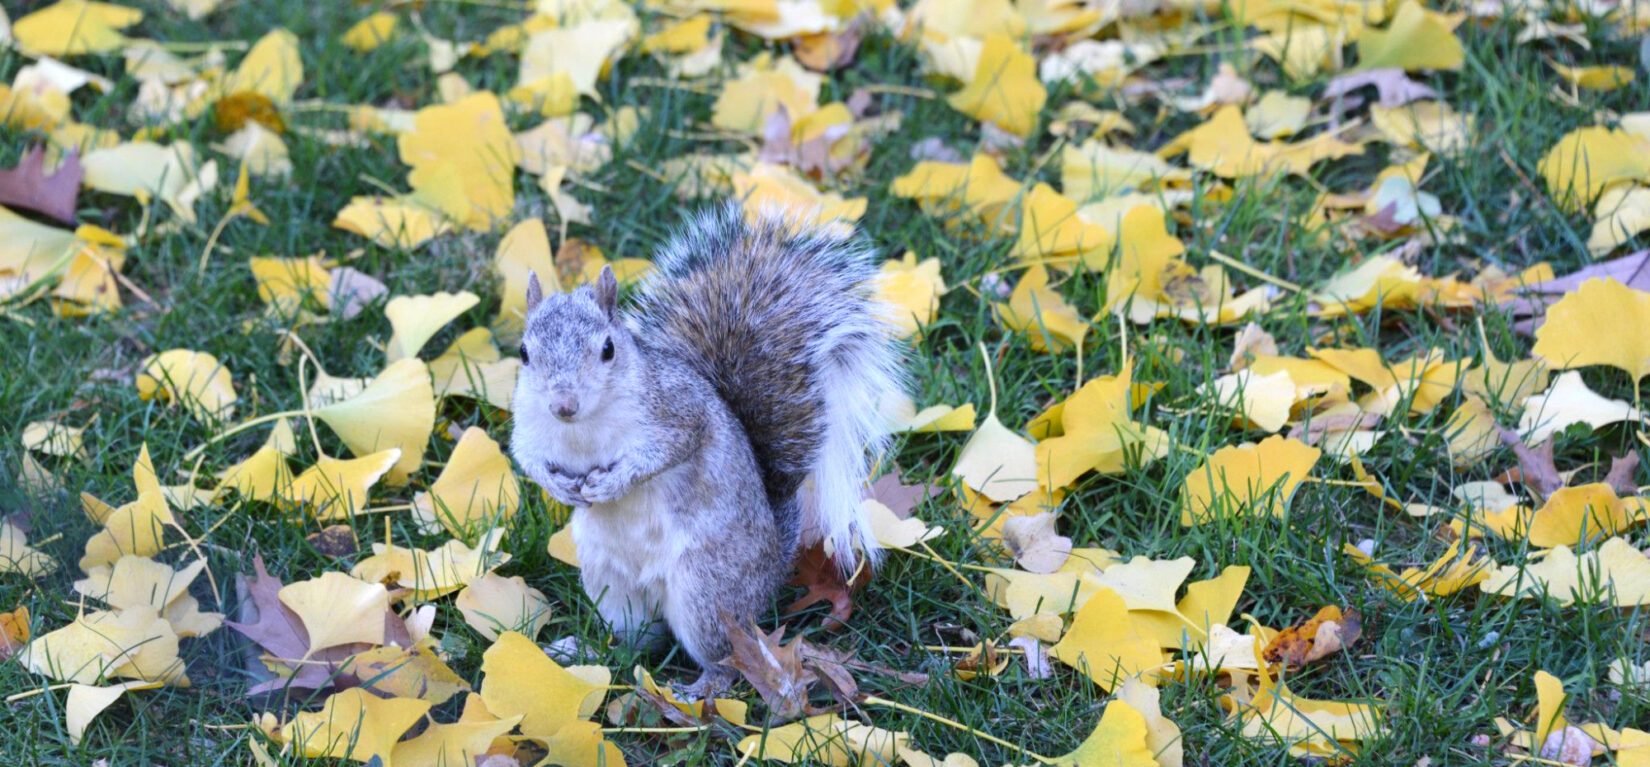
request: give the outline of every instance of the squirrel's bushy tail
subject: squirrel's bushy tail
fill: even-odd
[[[877,269],[871,250],[860,240],[821,231],[796,232],[777,216],[749,223],[736,203],[704,212],[655,257],[655,272],[642,289],[644,335],[685,359],[712,382],[744,427],[762,469],[769,500],[786,540],[829,538],[842,565],[852,568],[856,544],[875,563],[878,552],[862,507],[869,457],[880,454],[888,439],[881,403],[903,387],[901,359],[884,313],[872,300]]]

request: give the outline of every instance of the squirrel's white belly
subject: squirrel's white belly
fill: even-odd
[[[575,510],[570,529],[579,556],[582,578],[601,615],[615,631],[636,642],[663,629],[656,624],[666,600],[669,578],[683,554],[685,542],[693,540],[680,525],[679,516],[670,512],[667,486],[676,468],[634,487],[630,493],[617,501]]]

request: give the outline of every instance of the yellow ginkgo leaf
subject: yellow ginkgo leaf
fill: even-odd
[[[23,49],[34,55],[63,56],[108,52],[119,48],[127,42],[120,31],[141,21],[144,14],[140,9],[114,4],[81,0],[63,0],[34,11],[16,20],[11,26],[11,35]]]
[[[400,450],[388,478],[389,484],[398,486],[406,483],[410,474],[422,464],[424,451],[434,428],[436,404],[428,367],[415,357],[392,362],[361,391],[346,399],[328,404],[315,410],[315,415],[333,429],[355,455],[364,457],[381,450],[396,449]]]
[[[947,100],[953,108],[983,122],[989,122],[1010,133],[1023,137],[1029,137],[1036,126],[1039,113],[1047,100],[1047,91],[1037,77],[1036,60],[1011,38],[1003,34],[991,34],[985,38],[973,76],[962,91],[951,95]]]
[[[1603,256],[1628,243],[1650,227],[1650,188],[1640,186],[1610,188],[1600,195],[1595,210],[1595,221],[1588,243],[1589,250],[1595,256]]]
[[[1448,441],[1448,449],[1453,463],[1457,466],[1472,466],[1491,453],[1500,445],[1499,424],[1487,405],[1476,396],[1467,396],[1451,415],[1442,430]]]
[[[22,430],[21,439],[22,446],[26,449],[58,457],[80,459],[85,457],[84,439],[85,427],[71,427],[54,420],[29,422]]]
[[[1071,350],[1081,344],[1091,325],[1055,289],[1048,286],[1049,276],[1047,269],[1039,264],[1028,269],[1014,289],[1007,303],[994,305],[998,319],[1005,327],[1027,334],[1034,350],[1053,353]]]
[[[1166,659],[1156,640],[1136,631],[1123,598],[1108,588],[1101,588],[1074,614],[1070,630],[1049,652],[1051,657],[1083,673],[1108,692],[1118,686],[1123,680],[1162,665]]]
[[[298,615],[309,635],[311,653],[331,647],[358,642],[379,645],[384,643],[384,615],[389,609],[389,593],[381,583],[370,583],[340,572],[328,571],[319,577],[286,585],[277,592],[281,603]]]
[[[1531,544],[1541,547],[1573,546],[1593,538],[1622,532],[1646,519],[1647,509],[1641,498],[1619,499],[1610,485],[1603,482],[1557,489],[1529,520],[1528,537]]]
[[[1284,515],[1295,490],[1306,478],[1323,452],[1319,449],[1282,436],[1272,436],[1257,444],[1246,444],[1221,448],[1187,476],[1183,488],[1181,506],[1181,521],[1184,526],[1200,524],[1220,516]]]
[[[1364,151],[1360,145],[1343,142],[1334,133],[1323,133],[1294,143],[1258,142],[1251,137],[1238,106],[1228,105],[1220,108],[1204,123],[1181,134],[1158,152],[1161,157],[1186,152],[1192,166],[1210,171],[1223,178],[1262,176],[1280,173],[1306,174],[1314,164],[1324,160],[1360,154]]]
[[[1371,106],[1371,121],[1391,143],[1397,146],[1428,150],[1445,156],[1456,155],[1474,145],[1476,122],[1472,116],[1458,113],[1446,102],[1431,100],[1422,100],[1391,108],[1378,104]],[[1375,205],[1376,211],[1383,206]]]
[[[373,544],[374,555],[360,560],[351,571],[358,578],[410,590],[404,598],[421,601],[430,600],[458,590],[509,561],[512,555],[499,551],[504,533],[500,531],[491,531],[482,535],[480,543],[473,549],[457,539],[451,540],[432,550],[410,549],[379,543]]]
[[[143,606],[162,612],[173,602],[188,595],[189,587],[207,565],[205,559],[199,559],[179,570],[145,557],[129,555],[122,557],[111,566],[100,566],[89,571],[87,577],[73,583],[76,592],[105,603],[118,611]]]
[[[1091,271],[1104,271],[1110,262],[1117,239],[1106,227],[1090,223],[1079,216],[1077,204],[1054,190],[1049,185],[1040,183],[1034,187],[1022,205],[1019,238],[1010,254],[1024,263],[1036,265],[1052,265],[1063,268],[1078,266]]]
[[[27,545],[27,537],[21,529],[7,521],[0,520],[0,574],[19,574],[30,579],[35,579],[56,569],[56,562],[50,556]]]
[[[1477,366],[1466,371],[1461,384],[1463,391],[1481,398],[1487,403],[1506,405],[1522,402],[1529,395],[1546,388],[1551,369],[1546,361],[1536,358],[1504,362],[1496,357],[1486,342],[1483,346],[1483,361]]]
[[[519,633],[507,631],[483,654],[481,696],[489,711],[501,717],[521,716],[520,729],[524,735],[537,738],[550,737],[565,726],[588,718],[598,710],[612,675],[604,668],[595,667],[600,673],[586,675],[600,681],[593,681],[560,666],[531,640]]]
[[[294,480],[286,458],[296,451],[296,441],[289,422],[284,419],[277,422],[263,446],[251,455],[220,473],[220,487],[234,489],[248,499],[268,502],[284,496],[287,488]]]
[[[952,163],[933,161],[920,162],[907,173],[894,179],[890,187],[890,193],[897,197],[919,200],[926,209],[961,209],[988,223],[997,223],[1011,202],[1020,195],[1020,183],[1004,174],[999,163],[987,154],[981,153],[973,156],[969,163]]]
[[[297,258],[253,257],[248,260],[249,267],[257,284],[259,299],[275,307],[284,314],[294,312],[307,301],[315,301],[324,307],[330,305],[332,276],[316,256]]]
[[[392,449],[354,459],[341,459],[323,455],[310,467],[283,486],[284,458],[266,457],[259,463],[245,468],[249,473],[236,475],[236,479],[253,492],[262,492],[264,482],[271,482],[275,492],[293,508],[319,521],[347,519],[365,508],[371,487],[390,471],[400,457],[399,449]],[[262,464],[272,461],[272,469]],[[269,470],[268,474],[250,473]]]
[[[61,681],[92,685],[105,678],[122,677],[185,686],[189,684],[184,665],[178,655],[178,638],[170,624],[152,608],[138,607],[116,612],[96,612],[83,614],[68,625],[38,637],[17,656],[21,664],[30,671]]]
[[[1067,146],[1061,153],[1061,186],[1065,195],[1075,201],[1084,202],[1112,196],[1126,191],[1149,188],[1159,184],[1190,184],[1191,171],[1174,166],[1153,154],[1111,146],[1096,140],[1090,140],[1074,146]]]
[[[247,53],[238,66],[219,86],[223,95],[245,92],[254,93],[265,97],[278,106],[290,102],[304,75],[297,35],[285,29],[278,28],[261,37]]]
[[[931,540],[944,534],[944,527],[930,526],[922,520],[914,516],[901,519],[885,505],[873,499],[865,499],[864,505],[873,535],[881,546],[896,548],[911,548],[923,541]]]
[[[547,751],[545,759],[547,763],[569,767],[612,767],[625,765],[626,761],[618,745],[606,739],[599,722],[579,721],[567,724],[543,741]]]
[[[1439,69],[1446,70],[1460,69],[1464,61],[1464,47],[1452,31],[1453,23],[1444,15],[1427,9],[1414,0],[1407,0],[1399,5],[1386,29],[1365,29],[1358,38],[1358,72],[1392,67],[1407,70]]]
[[[726,83],[712,108],[712,125],[735,132],[760,134],[770,118],[782,108],[793,122],[802,118],[816,110],[822,78],[804,70],[793,59],[786,57],[771,63],[764,57],[758,59],[740,76]]]
[[[351,688],[328,697],[319,711],[299,713],[280,730],[281,739],[294,748],[301,756],[313,758],[323,757],[346,758],[366,763],[377,756],[385,767],[394,767],[393,750],[403,734],[424,716],[432,705],[427,701],[404,698],[379,698],[359,688]]]
[[[750,735],[741,740],[737,747],[740,753],[760,759],[790,764],[823,764],[837,766],[894,764],[899,748],[909,739],[906,733],[886,730],[844,719],[834,712],[811,717]]]
[[[341,670],[351,674],[362,682],[362,687],[382,696],[420,699],[435,705],[440,705],[456,695],[471,690],[468,682],[458,675],[430,648],[421,646],[407,648],[392,645],[368,649],[350,656],[341,664]]]
[[[570,20],[565,25],[536,32],[529,37],[521,53],[518,81],[525,84],[559,73],[570,79],[577,93],[600,99],[596,84],[608,64],[637,33],[638,25],[634,15],[623,18]]]
[[[575,541],[573,539],[569,525],[565,525],[550,536],[547,546],[547,551],[552,557],[573,567],[577,568],[581,566],[578,558]]]
[[[376,197],[355,197],[334,219],[333,226],[368,238],[383,247],[411,250],[432,238],[449,231],[450,226],[439,211],[408,196],[388,199]]]
[[[899,332],[900,337],[911,337],[935,319],[939,306],[939,299],[947,293],[948,289],[941,275],[941,264],[938,258],[927,258],[919,263],[914,252],[906,251],[901,259],[891,259],[883,264],[876,285],[877,289],[876,298],[888,311],[889,318]]]
[[[1614,65],[1572,67],[1550,61],[1549,63],[1560,78],[1572,86],[1583,89],[1601,91],[1609,91],[1632,83],[1636,75],[1630,67]]]
[[[127,692],[135,690],[152,689],[161,685],[157,682],[134,680],[101,687],[79,684],[72,684],[65,702],[65,716],[71,744],[78,746],[92,720]]]
[[[441,292],[432,295],[398,296],[386,303],[384,311],[394,331],[385,348],[387,361],[392,362],[416,356],[420,350],[441,328],[478,303],[480,298],[467,290],[456,294]]]
[[[490,572],[471,581],[455,598],[454,604],[469,625],[488,640],[496,640],[503,631],[518,632],[532,640],[550,620],[550,604],[542,592],[527,585],[521,576],[507,578]]]
[[[1575,424],[1585,424],[1595,429],[1625,421],[1639,421],[1641,413],[1628,402],[1606,398],[1592,391],[1584,382],[1579,372],[1571,371],[1559,375],[1545,393],[1529,397],[1524,403],[1518,426],[1528,444],[1536,445]]]
[[[1118,698],[1107,704],[1094,731],[1071,753],[1054,758],[1050,764],[1066,767],[1163,767],[1156,752],[1149,743],[1151,736],[1146,717],[1129,703]],[[1149,692],[1155,701],[1156,690],[1132,678],[1124,681],[1124,686],[1134,685]]]
[[[1595,126],[1577,129],[1560,138],[1543,157],[1538,167],[1549,193],[1566,209],[1577,210],[1590,203],[1611,185],[1624,180],[1650,181],[1650,136],[1642,136],[1623,130]]]
[[[1135,459],[1144,465],[1165,454],[1168,448],[1167,435],[1156,428],[1140,424],[1132,420],[1132,398],[1136,395],[1130,370],[1118,375],[1097,377],[1087,382],[1061,405],[1061,435],[1041,440],[1036,447],[1038,480],[1051,488],[1068,487],[1089,470],[1109,475],[1122,473]]]
[[[1267,375],[1257,375],[1252,368],[1223,376],[1200,388],[1218,406],[1235,411],[1248,423],[1265,431],[1276,432],[1288,423],[1291,409],[1297,400],[1297,386],[1286,370],[1280,370]]]
[[[1551,598],[1563,605],[1600,601],[1620,607],[1630,607],[1650,604],[1650,559],[1624,538],[1612,537],[1596,548],[1578,556],[1567,546],[1558,546],[1537,555],[1545,555],[1536,564],[1508,565],[1497,568],[1479,586],[1485,593],[1536,599]]]
[[[1381,708],[1377,705],[1311,700],[1294,695],[1280,680],[1274,680],[1264,668],[1259,668],[1261,687],[1247,703],[1238,702],[1243,735],[1249,738],[1283,743],[1310,754],[1328,755],[1346,752],[1341,741],[1355,741],[1375,737],[1380,733]]]
[[[136,381],[139,397],[151,400],[158,395],[166,401],[179,404],[195,418],[211,426],[233,416],[234,406],[238,399],[230,372],[212,354],[184,349],[174,349],[146,358]]]
[[[112,564],[123,555],[152,556],[162,551],[165,528],[177,525],[165,498],[165,492],[159,482],[146,444],[143,444],[132,474],[137,496],[133,501],[117,508],[102,507],[99,523],[104,527],[88,539],[79,566],[88,573],[96,566]]]
[[[499,313],[494,325],[500,337],[510,341],[518,340],[523,332],[526,313],[526,293],[529,274],[536,273],[542,287],[548,293],[559,293],[561,289],[546,230],[542,219],[533,217],[516,224],[501,240],[494,259],[494,269],[501,279]]]
[[[519,483],[508,459],[482,428],[470,427],[461,436],[441,474],[427,492],[416,495],[413,502],[413,515],[424,530],[428,533],[444,527],[455,536],[462,536],[475,532],[478,525],[488,528],[497,526],[514,514],[519,505],[521,494]]]
[[[977,417],[975,406],[971,403],[955,406],[940,404],[931,405],[919,411],[908,397],[899,396],[884,404],[883,411],[888,418],[891,432],[923,432],[972,431]]]
[[[996,386],[989,357],[982,346],[981,351],[986,358],[989,391],[991,398],[991,410],[960,451],[951,472],[970,488],[990,499],[1004,502],[1016,499],[1038,489],[1036,449],[1031,443],[1002,424],[996,414]]]
[[[492,92],[478,91],[454,103],[428,106],[415,113],[413,128],[397,137],[400,160],[413,167],[408,177],[417,199],[445,212],[453,220],[473,230],[485,229],[510,215],[514,205],[514,172],[519,150],[506,122],[500,102]],[[465,142],[452,141],[452,136],[466,136]]]
[[[1175,603],[1173,610],[1131,610],[1131,620],[1135,621],[1136,630],[1154,637],[1160,646],[1192,650],[1209,645],[1214,627],[1227,622],[1241,597],[1251,570],[1246,566],[1227,566],[1216,578],[1188,583],[1185,596]],[[1184,571],[1168,570],[1174,585],[1168,589],[1170,598],[1190,569]],[[1144,578],[1152,577],[1152,570],[1139,574]],[[1112,584],[1121,581],[1120,574],[1112,577]],[[1159,564],[1157,572],[1168,569]],[[1116,565],[1106,571],[1120,569]]]
[[[393,763],[399,767],[449,767],[474,764],[483,759],[495,740],[509,733],[520,720],[519,716],[500,719],[485,719],[447,723],[432,723],[417,736],[395,744],[392,751]]]
[[[344,33],[341,39],[345,45],[359,52],[367,52],[375,49],[392,38],[398,25],[398,18],[394,13],[387,11],[377,11],[355,23]]]
[[[1543,359],[1554,369],[1566,369],[1597,365],[1607,365],[1626,372],[1635,382],[1650,374],[1650,334],[1621,332],[1622,328],[1650,327],[1650,292],[1636,290],[1612,279],[1590,279],[1548,308],[1545,323],[1538,328],[1532,354]]]

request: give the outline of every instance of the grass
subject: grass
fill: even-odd
[[[1386,731],[1347,759],[1358,764],[1503,764],[1509,758],[1468,740],[1534,711],[1533,673],[1544,668],[1566,681],[1572,721],[1650,722],[1650,698],[1612,691],[1604,677],[1612,659],[1647,660],[1645,613],[1486,598],[1477,592],[1406,604],[1372,582],[1341,553],[1342,544],[1372,539],[1383,562],[1428,563],[1443,551],[1433,522],[1397,515],[1357,487],[1307,483],[1286,518],[1181,528],[1176,505],[1182,479],[1214,448],[1260,437],[1197,405],[1196,387],[1217,375],[1230,351],[1232,330],[1163,322],[1127,330],[1136,380],[1164,383],[1142,416],[1185,448],[1120,477],[1082,479],[1063,503],[1061,529],[1077,543],[1157,558],[1194,557],[1193,581],[1240,563],[1254,569],[1238,611],[1275,628],[1297,623],[1327,603],[1357,608],[1367,619],[1360,642],[1290,678],[1295,692],[1316,699],[1384,701]],[[404,185],[392,139],[345,152],[293,135],[291,182],[254,184],[253,198],[273,224],[230,223],[204,274],[195,272],[208,231],[229,202],[212,194],[198,206],[202,224],[134,248],[124,274],[151,297],[110,316],[60,319],[41,301],[0,322],[0,411],[9,425],[53,417],[89,427],[85,461],[51,463],[65,490],[30,496],[17,485],[18,439],[0,441],[0,511],[30,515],[36,540],[65,566],[37,582],[0,575],[0,607],[28,606],[38,634],[68,623],[77,611],[74,564],[93,526],[78,509],[80,491],[116,502],[130,498],[130,467],[145,442],[168,482],[209,432],[164,404],[139,400],[131,381],[146,354],[176,347],[210,350],[234,372],[246,414],[296,406],[296,366],[279,364],[275,334],[241,328],[262,313],[246,256],[360,253],[350,264],[383,280],[396,295],[468,288],[484,300],[426,347],[439,350],[460,329],[487,323],[498,303],[489,265],[500,233],[446,237],[412,253],[379,247],[329,226],[334,213],[377,180]],[[1417,267],[1430,275],[1549,261],[1561,275],[1586,264],[1586,219],[1561,213],[1530,180],[1546,148],[1601,110],[1630,111],[1650,94],[1642,83],[1574,100],[1555,86],[1547,57],[1569,58],[1575,49],[1514,43],[1517,23],[1464,23],[1465,67],[1421,78],[1477,121],[1476,146],[1456,157],[1434,157],[1425,185],[1461,223],[1458,238],[1420,251]],[[939,100],[899,92],[879,96],[879,107],[905,113],[904,128],[878,143],[866,170],[843,191],[870,198],[861,229],[887,255],[939,256],[952,291],[911,357],[918,403],[986,403],[982,342],[994,356],[1002,421],[1017,427],[1079,384],[1076,357],[1039,355],[1000,329],[979,290],[1008,263],[1009,240],[965,235],[888,194],[888,181],[911,168],[910,147],[933,136],[966,156],[980,138],[977,125]],[[1069,668],[1038,681],[1016,664],[1001,676],[962,681],[947,673],[953,657],[923,648],[1001,636],[1010,619],[936,563],[896,554],[859,600],[849,631],[817,633],[818,611],[774,618],[878,664],[931,674],[923,687],[874,676],[860,679],[867,691],[971,725],[1042,754],[1066,753],[1092,731],[1107,696]],[[135,693],[101,715],[80,745],[69,745],[59,692],[0,705],[0,764],[247,764],[249,731],[239,728],[261,711],[315,708],[321,696],[247,700],[241,637],[228,629],[182,644],[194,688]],[[642,56],[620,61],[587,111],[645,104],[640,134],[574,194],[595,209],[594,224],[569,231],[615,257],[645,257],[691,207],[646,170],[687,152],[731,148],[678,133],[707,120],[713,95],[629,83],[664,72]],[[253,40],[277,25],[297,33],[307,76],[297,97],[338,104],[425,105],[438,100],[421,41],[406,34],[366,57],[341,46],[338,34],[365,12],[348,3],[240,3],[195,23],[153,2],[138,34],[166,41]],[[1312,286],[1385,247],[1370,241],[1313,241],[1296,221],[1321,189],[1362,189],[1387,162],[1384,144],[1365,156],[1318,165],[1311,177],[1237,183],[1230,203],[1201,202],[1175,229],[1198,265],[1215,249],[1270,275]],[[319,554],[305,539],[318,524],[295,524],[261,508],[211,504],[180,515],[193,532],[222,520],[205,548],[220,591],[196,596],[233,617],[239,600],[230,583],[259,554],[287,582],[351,565]],[[1440,347],[1451,360],[1481,354],[1470,317],[1380,311],[1327,324],[1307,318],[1304,298],[1286,297],[1260,322],[1289,354],[1313,345],[1373,346],[1392,360]],[[1440,431],[1449,407],[1394,428],[1363,461],[1404,501],[1446,503],[1452,485],[1489,478],[1516,464],[1507,450],[1462,471],[1450,465]],[[521,575],[552,598],[556,616],[540,639],[573,635],[605,646],[573,571],[545,553],[556,525],[535,495],[509,531],[507,575]],[[1282,746],[1243,739],[1217,704],[1221,687],[1199,680],[1163,686],[1164,713],[1181,726],[1190,765],[1290,763]],[[1286,82],[1273,64],[1238,48],[1242,35],[1229,28],[1145,71],[1149,79],[1190,78],[1184,92],[1198,91],[1224,60],[1262,88],[1315,96],[1322,82]],[[357,318],[299,330],[334,376],[375,374],[389,324],[372,308]],[[914,50],[876,33],[852,67],[830,78],[823,99],[839,101],[866,84],[926,87]],[[733,764],[729,743],[705,735],[615,734],[630,764]],[[866,720],[912,734],[912,744],[934,755],[961,750],[990,765],[1020,758],[1013,752],[905,713],[870,709]],[[425,27],[445,39],[474,40],[520,14],[486,6],[431,2],[418,12]],[[895,458],[909,481],[945,481],[964,435],[911,436]],[[1561,438],[1558,465],[1600,475],[1610,456],[1641,448],[1627,429]],[[118,79],[113,93],[76,96],[81,121],[115,127],[135,90],[116,58],[81,57],[73,63]],[[988,548],[968,532],[967,513],[945,493],[918,514],[953,531],[933,544],[952,561],[981,561]],[[1132,146],[1154,150],[1198,119],[1109,96],[1097,105],[1121,110],[1140,127]],[[436,622],[452,667],[474,682],[486,644],[445,599]],[[133,232],[143,213],[130,199],[83,194],[81,220]],[[637,663],[670,680],[691,674],[680,655],[646,657],[614,645],[601,658],[623,682]],[[1109,319],[1088,336],[1082,375],[1118,372],[1126,356]],[[474,87],[505,91],[515,80],[513,59],[464,60],[457,69]],[[1041,157],[1053,141],[1043,133],[1004,161],[1010,177],[1058,181]],[[1592,24],[1586,62],[1636,62],[1636,42]],[[1493,351],[1504,360],[1528,356],[1529,340],[1512,332],[1508,318],[1492,310],[1482,316]],[[505,438],[505,414],[448,403],[442,417]],[[1077,275],[1061,291],[1085,313],[1100,306],[1105,280]],[[206,118],[176,126],[171,136],[203,148],[223,137]],[[13,694],[46,684],[14,663],[0,663],[0,691]],[[206,470],[220,469],[263,439],[259,430],[210,453]],[[1625,376],[1589,370],[1587,381],[1604,394],[1632,398]],[[521,214],[542,215],[548,203],[530,180],[518,182]],[[387,518],[398,543],[433,546],[400,514]],[[31,137],[6,128],[0,159],[12,165]],[[1519,543],[1490,542],[1496,561],[1515,562],[1526,552]],[[358,521],[362,543],[383,536],[382,518]],[[0,54],[0,77],[8,82],[27,59]],[[758,47],[742,39],[728,46],[727,60],[747,59]],[[1350,470],[1323,463],[1319,475],[1350,480]],[[435,459],[452,449],[438,437]]]

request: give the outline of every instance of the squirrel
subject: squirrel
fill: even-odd
[[[580,559],[582,585],[610,630],[631,644],[650,645],[670,632],[704,673],[683,692],[702,698],[733,683],[724,615],[745,625],[771,602],[803,545],[829,539],[839,565],[851,572],[863,556],[874,567],[879,555],[862,504],[869,458],[885,446],[888,431],[880,405],[905,386],[895,332],[872,296],[877,268],[863,239],[815,229],[796,230],[787,220],[767,213],[751,222],[734,202],[697,215],[659,251],[640,287],[636,311],[620,311],[614,272],[604,267],[594,285],[545,296],[536,275],[530,275],[510,450],[518,465],[554,499],[572,507],[571,532]]]

